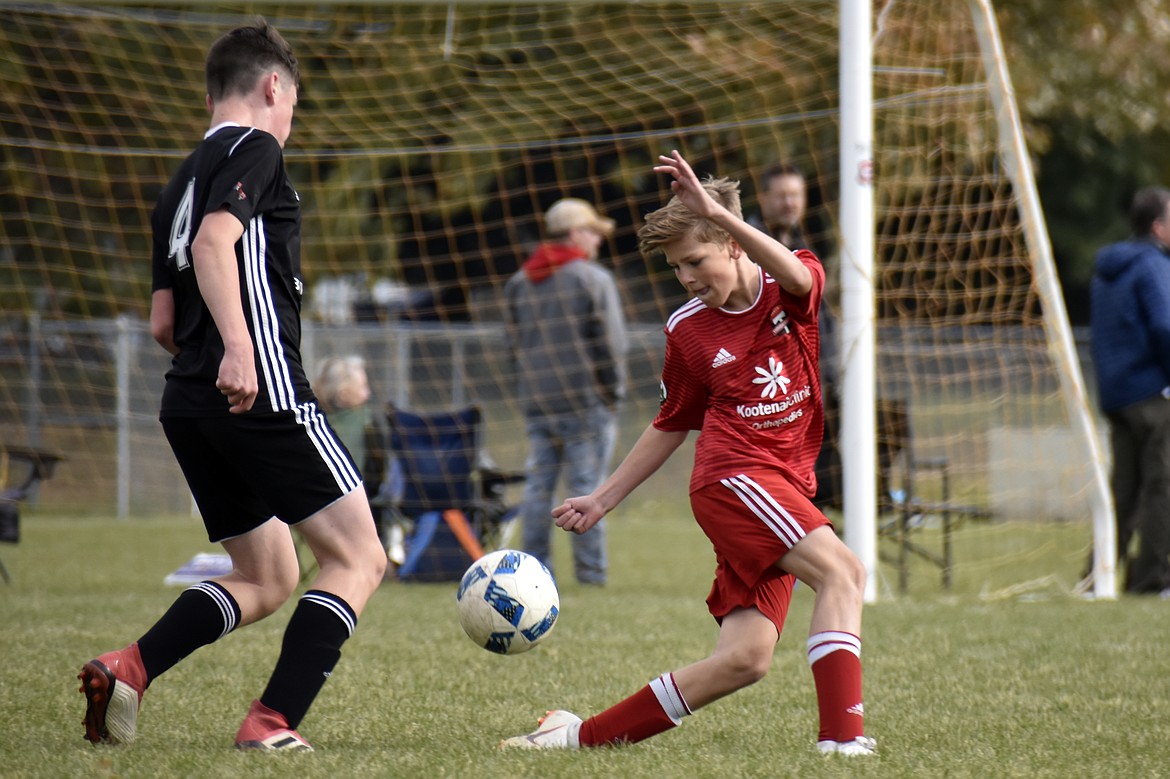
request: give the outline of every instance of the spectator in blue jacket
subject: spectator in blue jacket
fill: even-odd
[[[1134,535],[1138,537],[1138,555],[1128,563],[1125,588],[1129,593],[1155,593],[1170,598],[1170,188],[1156,186],[1142,189],[1135,195],[1131,209],[1132,238],[1104,247],[1098,252],[1091,287],[1092,356],[1098,382],[1100,405],[1109,423],[1113,463],[1111,485],[1115,505],[1119,561],[1126,562]]]

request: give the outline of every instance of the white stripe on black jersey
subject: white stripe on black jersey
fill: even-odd
[[[240,136],[240,138],[232,145],[228,151],[228,156],[231,156],[242,142],[250,136],[254,130],[254,128],[248,128],[246,132]]]
[[[251,222],[243,238],[244,266],[246,270],[249,303],[252,311],[254,345],[256,349],[272,411],[292,410],[294,404],[294,392],[280,339],[279,319],[274,306],[272,292],[269,286],[264,261],[266,247],[263,217],[256,217]]]

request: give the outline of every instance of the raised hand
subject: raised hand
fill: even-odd
[[[712,217],[720,207],[703,187],[690,165],[677,150],[672,150],[670,155],[659,155],[659,164],[652,169],[658,173],[670,174],[673,178],[671,185],[672,191],[687,208],[699,215],[708,218]]]

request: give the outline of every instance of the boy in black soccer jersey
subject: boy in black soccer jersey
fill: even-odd
[[[299,567],[289,525],[297,525],[319,563],[319,575],[299,601],[287,627],[277,664],[262,695],[254,700],[235,738],[238,749],[312,750],[295,730],[332,670],[364,606],[380,582],[386,562],[357,467],[319,409],[300,360],[300,198],[285,173],[282,150],[289,135],[298,94],[299,66],[287,42],[261,18],[255,24],[234,29],[213,43],[205,62],[210,129],[161,194],[153,218],[152,335],[174,356],[163,394],[159,419],[199,507],[211,542],[220,542],[233,561],[233,572],[187,588],[153,626],[133,644],[85,663],[79,675],[86,698],[85,737],[96,744],[133,741],[142,694],[155,679],[193,651],[278,610],[298,585]]]

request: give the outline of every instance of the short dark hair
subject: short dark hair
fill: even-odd
[[[804,180],[806,177],[803,170],[796,164],[784,162],[773,162],[766,166],[761,173],[760,178],[761,190],[765,191],[769,189],[772,181],[781,176],[796,176]]]
[[[1165,217],[1170,199],[1170,189],[1163,186],[1149,186],[1138,191],[1133,199],[1130,211],[1130,221],[1134,236],[1141,238],[1149,236],[1155,222]]]
[[[300,85],[299,64],[286,40],[262,17],[258,17],[254,23],[231,30],[215,41],[208,52],[205,69],[207,92],[214,102],[230,96],[247,94],[255,87],[258,79],[275,68],[285,71],[291,78],[294,85]]]

